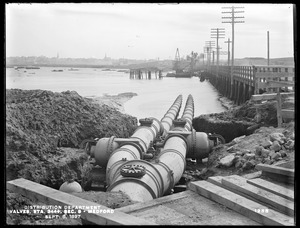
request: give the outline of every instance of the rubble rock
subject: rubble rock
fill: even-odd
[[[235,157],[235,156],[231,154],[229,155],[228,155],[222,158],[219,162],[220,165],[226,167],[231,167],[233,164]]]
[[[232,140],[235,144],[241,142],[239,141],[243,140],[244,137],[245,139],[245,135],[241,135],[243,136],[237,137]]]
[[[275,140],[274,142],[273,140],[272,146],[271,144],[270,149],[275,151],[276,152],[280,151],[281,150],[281,146],[277,140]]]
[[[273,133],[269,135],[270,141],[275,142],[273,141],[277,141],[281,144],[285,143],[284,142],[284,138],[285,138],[283,134],[281,133],[276,132],[274,133]]]
[[[279,152],[282,158],[287,156],[287,154],[284,150],[280,150]]]
[[[262,149],[261,154],[261,155],[263,158],[267,158],[269,155],[271,151],[266,149]]]
[[[238,156],[242,156],[244,153],[241,151],[237,151],[236,154]]]
[[[240,168],[242,167],[244,163],[243,164],[242,160],[238,160],[235,164],[235,168],[239,169]]]
[[[295,138],[294,132],[293,132],[290,137],[290,139],[294,140]]]
[[[253,168],[256,164],[254,160],[250,160],[252,161],[246,161],[242,167],[243,170],[248,170]]]
[[[294,149],[294,140],[290,139],[290,141],[289,139],[285,145],[286,148],[290,149]]]
[[[270,165],[274,162],[273,161],[272,162],[270,158],[265,158],[263,161],[264,164]]]
[[[233,152],[235,148],[233,147],[235,146],[231,146],[227,148],[227,150],[229,153]]]
[[[267,140],[262,143],[261,144],[262,147],[265,148],[269,148],[272,144],[273,143],[269,140]]]
[[[262,150],[265,148],[262,146],[256,146],[255,149],[255,153],[257,156],[261,156],[262,152]]]
[[[273,160],[277,161],[280,156],[281,158],[281,154],[278,152],[271,152],[270,155],[271,160]]]
[[[255,159],[255,154],[251,153],[247,153],[245,154],[244,154],[243,158],[247,159],[245,160],[250,160]]]

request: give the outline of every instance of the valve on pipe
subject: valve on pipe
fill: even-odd
[[[86,153],[90,155],[95,158],[96,164],[106,168],[109,158],[113,152],[124,145],[128,145],[130,151],[134,158],[139,158],[143,159],[143,157],[149,158],[152,156],[146,153],[151,146],[154,140],[159,137],[164,135],[170,129],[173,120],[177,117],[181,107],[182,99],[182,95],[179,95],[160,122],[155,118],[147,118],[139,120],[140,125],[129,139],[116,138],[115,136],[108,138],[103,138],[95,140],[85,140],[81,143],[86,145]]]
[[[107,191],[123,191],[133,200],[142,202],[163,196],[163,195],[171,193],[174,186],[180,179],[186,167],[186,158],[201,159],[207,157],[211,151],[213,147],[222,141],[222,136],[214,134],[207,134],[203,132],[196,132],[192,127],[192,121],[194,114],[194,104],[193,97],[189,94],[182,116],[177,120],[182,101],[182,97],[180,94],[175,101],[160,121],[154,118],[146,118],[139,121],[140,125],[129,139],[125,139],[117,138],[113,136],[109,138],[104,138],[97,141],[89,142],[93,144],[89,154],[95,158],[96,163],[106,168],[106,177]]]
[[[160,197],[167,193],[170,193],[174,186],[180,179],[186,167],[186,162],[185,160],[188,147],[188,143],[186,136],[191,134],[190,132],[192,120],[194,113],[194,105],[192,96],[189,96],[181,119],[173,119],[171,124],[166,125],[173,131],[165,131],[166,135],[162,149],[158,155],[149,162],[144,160],[134,160],[128,161],[114,170],[114,174],[111,178],[111,184],[107,190],[110,191],[122,191],[127,193],[132,200],[139,201],[145,201]],[[138,165],[146,169],[145,174],[141,175],[138,173],[132,174],[133,176],[129,177],[124,174],[123,169],[127,170],[129,167],[136,166]],[[167,113],[162,120],[167,119],[169,113]]]

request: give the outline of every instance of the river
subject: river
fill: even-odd
[[[160,120],[175,100],[180,93],[183,97],[183,101],[182,108],[184,106],[189,93],[194,97],[195,117],[203,114],[224,112],[225,110],[218,98],[219,96],[217,91],[208,81],[200,82],[199,77],[185,78],[174,78],[164,77],[161,79],[154,79],[148,80],[144,79],[138,80],[129,78],[129,73],[121,72],[117,70],[105,70],[98,68],[75,68],[78,70],[71,70],[67,67],[42,67],[39,69],[20,69],[6,68],[6,89],[16,88],[26,90],[31,90],[35,89],[48,90],[55,92],[69,91],[75,91],[83,97],[102,96],[105,94],[116,95],[120,93],[131,92],[138,94],[124,104],[125,113],[135,116],[139,119],[147,117],[154,117]],[[53,72],[53,70],[62,70],[62,72]]]

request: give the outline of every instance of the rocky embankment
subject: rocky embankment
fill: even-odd
[[[193,122],[193,126],[197,131],[201,131],[209,133],[216,133],[222,135],[227,143],[214,147],[205,164],[189,164],[184,176],[189,180],[205,179],[210,176],[214,176],[218,175],[222,176],[235,174],[242,175],[249,173],[256,172],[255,166],[260,163],[272,165],[282,162],[293,162],[294,158],[295,150],[294,146],[295,142],[295,134],[294,132],[295,126],[293,121],[288,121],[280,128],[277,127],[277,116],[276,101],[270,101],[259,104],[255,104],[251,101],[247,101],[246,103],[240,106],[230,109],[227,112],[204,115],[194,118]],[[282,108],[290,109],[294,109],[294,103],[286,98],[283,102]]]
[[[121,113],[114,108],[104,104],[99,105],[94,100],[82,97],[73,91],[68,91],[60,93],[56,93],[42,90],[27,90],[11,89],[6,91],[6,176],[7,180],[15,179],[21,177],[58,189],[57,188],[66,180],[67,176],[71,176],[84,186],[86,177],[90,169],[87,155],[80,147],[81,142],[85,139],[90,139],[114,136],[128,138],[133,132],[138,124],[136,118]]]

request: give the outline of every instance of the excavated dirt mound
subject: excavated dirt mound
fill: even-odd
[[[99,102],[95,99],[84,98],[73,91],[68,91],[60,93],[55,93],[50,91],[38,90],[29,90],[11,89],[6,91],[6,181],[18,178],[24,178],[53,188],[58,189],[62,183],[71,178],[80,183],[83,188],[88,185],[91,177],[90,172],[93,166],[89,157],[80,146],[81,142],[86,139],[90,139],[114,136],[118,137],[127,138],[133,133],[137,126],[137,122],[136,118],[121,113],[114,106],[110,107],[104,102]],[[81,224],[80,220],[70,219],[44,219],[45,215],[7,214],[7,224],[25,224],[72,225]],[[27,205],[36,205],[38,202],[32,202],[28,199],[18,194],[7,191],[6,200],[7,209],[23,209]],[[115,208],[119,205],[127,205],[132,203],[124,196],[115,195],[111,194],[110,199],[111,206],[104,200],[108,197],[104,193],[96,197],[101,204]],[[128,99],[129,94],[125,94],[125,98],[121,93],[117,100]],[[82,199],[88,197],[92,198],[96,195],[91,196],[81,192]]]
[[[83,149],[79,148],[81,142],[85,139],[90,139],[114,136],[119,137],[129,137],[133,132],[137,126],[137,122],[136,118],[121,113],[115,109],[103,104],[101,106],[90,99],[84,98],[73,91],[68,91],[60,93],[55,93],[50,91],[38,90],[29,90],[11,89],[6,91],[6,176],[7,180],[15,179],[22,177],[57,189],[70,175],[84,186],[85,183],[84,178],[91,168],[91,166],[88,162],[88,157]]]
[[[226,142],[229,142],[235,138],[244,135],[249,135],[253,133],[257,128],[264,126],[270,126],[277,127],[277,112],[276,101],[270,101],[258,104],[256,104],[250,100],[242,105],[224,112],[220,113],[215,113],[198,116],[193,119],[193,127],[196,131],[200,132],[213,133],[219,134],[223,136]],[[283,101],[282,108],[294,109],[294,103],[287,99]]]

